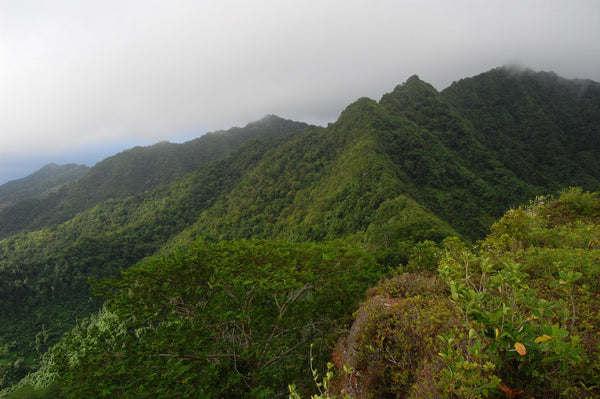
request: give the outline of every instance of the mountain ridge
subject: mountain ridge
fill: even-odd
[[[56,341],[77,317],[84,317],[99,306],[89,299],[88,278],[110,277],[152,254],[173,254],[201,238],[209,243],[241,239],[275,239],[290,242],[327,242],[340,239],[369,248],[383,267],[394,268],[408,261],[413,244],[425,241],[439,242],[448,236],[459,235],[469,242],[483,238],[492,223],[506,211],[538,196],[580,183],[587,190],[600,190],[600,146],[581,147],[585,140],[598,136],[599,85],[591,83],[575,97],[572,85],[537,75],[515,75],[493,70],[457,83],[441,93],[415,75],[377,101],[364,97],[347,106],[335,123],[323,128],[270,116],[253,124],[228,130],[238,141],[225,154],[213,152],[214,138],[228,139],[216,132],[193,144],[206,145],[207,158],[188,167],[181,151],[160,159],[165,149],[184,149],[166,142],[149,148],[138,147],[112,157],[87,172],[88,185],[78,182],[80,188],[62,187],[72,193],[28,202],[0,211],[0,225],[5,238],[0,241],[0,292],[7,300],[0,306],[11,322],[0,326],[0,338],[18,342],[9,359],[36,358],[27,343],[44,331],[47,337],[39,352]],[[534,138],[544,128],[549,128],[548,144]],[[537,79],[558,93],[549,99]],[[178,159],[171,169],[156,171],[171,159]],[[14,380],[28,368],[7,372]],[[556,116],[555,108],[566,102],[565,111]],[[123,166],[131,175],[119,181]],[[536,145],[536,154],[526,151],[528,145]],[[49,319],[42,314],[65,313]],[[107,179],[92,179],[95,172]],[[11,214],[16,224],[7,226]],[[511,108],[511,104],[520,104],[524,109]]]
[[[50,163],[25,177],[20,179],[16,179],[0,185],[0,204],[6,205],[24,199],[39,196],[51,190],[57,190],[63,185],[79,178],[87,171],[88,167],[84,165],[73,164],[59,165],[55,163]]]
[[[180,144],[162,142],[146,147],[137,146],[106,158],[87,170],[75,181],[68,185],[58,188],[48,196],[41,198],[30,197],[27,201],[4,207],[0,219],[0,237],[4,237],[22,230],[34,230],[48,224],[61,223],[104,200],[122,198],[168,184],[193,171],[201,165],[223,157],[247,140],[274,137],[307,127],[305,123],[287,120],[271,115],[249,124],[243,128],[238,127],[212,133],[207,133],[196,139]]]

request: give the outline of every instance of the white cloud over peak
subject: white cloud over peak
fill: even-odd
[[[168,139],[194,129],[211,130],[241,125],[271,113],[293,119],[322,124],[335,120],[343,108],[361,95],[377,99],[414,73],[441,90],[455,80],[477,74],[503,64],[516,63],[538,70],[553,70],[561,76],[600,79],[600,49],[596,41],[600,34],[600,1],[568,0],[419,1],[367,0],[294,1],[290,0],[217,1],[93,0],[84,1],[0,0],[0,159],[8,154],[58,151],[100,142],[137,139],[141,141]]]

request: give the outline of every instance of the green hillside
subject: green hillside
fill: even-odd
[[[24,374],[48,345],[52,344],[66,331],[70,329],[77,318],[83,317],[98,309],[99,302],[90,299],[89,277],[108,277],[158,250],[169,238],[191,224],[202,210],[210,207],[219,196],[236,184],[245,167],[251,166],[261,154],[264,144],[251,140],[240,154],[207,166],[170,186],[165,186],[152,192],[144,192],[121,200],[109,199],[59,225],[49,226],[39,231],[17,234],[0,241],[0,293],[3,297],[0,307],[5,323],[0,324],[1,341],[11,343],[11,350],[6,353],[12,368],[4,377],[9,381]],[[33,344],[41,331],[44,337],[42,346]],[[18,359],[24,360],[14,367]]]
[[[252,139],[274,137],[307,127],[305,123],[286,120],[270,115],[243,128],[232,128],[226,131],[208,133],[194,140],[181,144],[163,142],[147,147],[136,147],[103,160],[91,168],[72,184],[66,185],[42,198],[32,198],[27,201],[22,201],[5,208],[0,215],[0,237],[6,237],[24,230],[30,231],[61,223],[105,200],[126,198],[131,195],[136,195],[173,182],[203,165],[224,157],[246,141]]]
[[[597,283],[598,274],[600,199],[597,194],[571,189],[554,198],[539,198],[528,206],[510,210],[492,226],[490,234],[478,246],[468,246],[454,238],[447,238],[440,247],[430,244],[415,251],[409,267],[404,267],[369,291],[369,296],[356,314],[355,322],[343,340],[339,340],[332,357],[340,380],[336,381],[337,393],[342,389],[352,397],[411,398],[435,397],[442,398],[600,398],[600,337],[597,331],[600,288]]]
[[[3,207],[20,200],[39,196],[52,190],[56,190],[64,184],[72,181],[80,177],[89,169],[83,165],[70,164],[66,165],[48,164],[39,170],[24,178],[11,181],[0,186],[0,203]]]
[[[499,68],[475,77],[459,81],[441,92],[474,126],[479,141],[508,169],[521,179],[531,185],[556,189],[564,186],[567,180],[569,184],[598,190],[598,156],[600,148],[600,84],[592,81],[566,80],[550,72],[516,71],[506,68]]]
[[[110,395],[137,397],[167,389],[174,382],[147,371],[170,373],[204,388],[206,397],[283,395],[290,377],[307,370],[306,351],[311,340],[324,343],[316,355],[322,364],[367,290],[379,277],[400,267],[409,270],[435,269],[436,263],[427,248],[438,246],[446,237],[457,236],[469,244],[485,237],[493,223],[508,210],[539,196],[577,185],[585,190],[600,191],[599,134],[600,86],[594,82],[568,81],[551,74],[500,68],[457,82],[441,93],[415,75],[377,101],[363,97],[347,107],[336,121],[324,129],[271,116],[242,128],[213,133],[181,145],[166,143],[130,150],[104,160],[75,181],[46,196],[17,202],[0,213],[0,294],[4,299],[0,304],[0,389],[9,387],[40,365],[40,356],[60,341],[52,351],[63,385],[75,387],[67,395],[101,395],[87,391],[92,383]],[[168,346],[207,326],[219,326],[221,336],[198,336],[199,352],[188,354],[189,348]],[[61,342],[62,335],[101,307],[103,298],[90,298],[89,278],[100,279],[118,276],[122,270],[122,279],[95,283],[109,307],[76,328]],[[90,333],[99,330],[114,348],[94,347],[75,355]],[[283,298],[293,298],[297,292],[300,312],[278,325]],[[172,335],[153,350],[154,332],[173,327],[184,335]],[[293,347],[283,337],[288,330],[304,334],[303,346]],[[337,274],[325,279],[329,291],[317,295],[319,276],[337,270]],[[244,318],[248,312],[257,341],[241,343],[248,338]],[[90,380],[95,365],[108,362],[116,366]],[[332,313],[319,314],[316,306],[332,300]],[[258,372],[265,365],[290,368],[279,377],[274,369]],[[128,334],[118,337],[99,326],[104,323]],[[57,359],[61,350],[68,356],[82,357],[82,363]],[[193,387],[180,385],[179,394],[191,395]],[[171,359],[167,366],[151,361],[154,357]],[[161,286],[162,297],[144,298]],[[298,376],[298,386],[308,390],[310,383]],[[294,264],[289,276],[278,268]],[[187,362],[205,356],[209,363]],[[221,299],[201,305],[214,294]],[[236,250],[247,254],[248,259],[237,258]],[[266,305],[264,314],[253,305]],[[301,289],[309,283],[313,294]],[[209,313],[198,318],[200,308]],[[89,372],[77,374],[79,366]]]

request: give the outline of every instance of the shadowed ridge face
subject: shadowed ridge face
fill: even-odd
[[[530,184],[557,189],[566,181],[594,190],[598,188],[592,177],[600,171],[596,166],[600,149],[600,83],[564,79],[551,72],[539,72],[499,68],[455,83],[441,93],[447,102],[454,106],[472,125],[477,138],[505,167]]]
[[[430,84],[421,80],[417,75],[413,75],[404,83],[397,86],[393,91],[382,96],[380,104],[394,116],[408,119],[430,130],[444,131],[448,129],[448,125],[452,119],[456,119],[455,111],[448,105],[438,91]]]

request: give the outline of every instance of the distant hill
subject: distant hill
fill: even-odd
[[[259,239],[292,242],[326,242],[341,240],[367,248],[383,268],[393,269],[407,262],[414,244],[424,241],[438,242],[455,234],[472,243],[485,237],[492,223],[510,209],[542,195],[576,185],[592,191],[600,191],[600,85],[595,82],[563,79],[551,73],[499,68],[458,82],[440,92],[414,75],[377,101],[362,97],[347,107],[335,123],[323,128],[270,116],[247,126],[209,134],[184,144],[161,143],[148,147],[137,147],[104,160],[79,177],[44,196],[20,200],[0,212],[0,283],[0,341],[15,343],[3,356],[7,365],[24,358],[20,369],[6,368],[6,385],[28,372],[39,356],[79,319],[99,308],[100,302],[91,299],[88,279],[114,276],[148,256],[178,254],[200,239],[210,243],[224,240]]]
[[[84,165],[71,164],[63,165],[59,165],[51,163],[24,178],[19,179],[8,182],[0,186],[0,204],[6,206],[17,201],[27,198],[39,196],[52,190],[56,190],[64,184],[77,179],[83,175],[89,168]]]
[[[260,120],[249,124],[245,127],[210,133],[182,144],[162,142],[146,147],[136,147],[105,159],[77,176],[77,181],[54,190],[43,198],[33,198],[5,207],[0,215],[0,237],[4,237],[22,230],[34,230],[49,225],[61,223],[107,199],[117,199],[144,192],[169,183],[195,170],[201,165],[222,158],[248,140],[274,137],[307,127],[307,124],[283,119],[273,115],[269,115]],[[36,179],[24,179],[20,184],[21,190],[35,190]],[[41,170],[40,177],[46,173]]]

